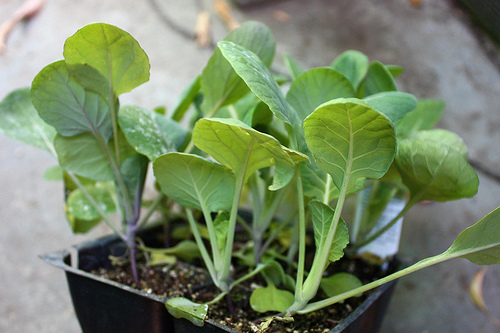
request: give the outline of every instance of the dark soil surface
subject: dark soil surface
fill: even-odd
[[[140,274],[140,282],[138,286],[133,280],[129,266],[115,266],[109,269],[102,268],[92,272],[103,277],[167,298],[181,296],[200,303],[212,300],[218,293],[217,288],[212,284],[209,276],[204,269],[179,261],[176,264],[152,267],[147,266],[144,262],[139,264]],[[255,287],[265,285],[258,277],[240,284],[231,291],[230,296],[210,307],[208,317],[213,320],[241,332],[258,332],[259,319],[271,314],[264,314],[253,311],[248,300]],[[311,314],[294,316],[294,322],[285,324],[275,320],[265,332],[306,332],[310,333],[327,332],[353,311],[368,296],[366,292],[363,296],[349,299],[342,303],[336,304]],[[378,266],[370,265],[358,259],[349,260],[343,259],[328,268],[328,273],[332,274],[336,272],[349,272],[358,276],[363,282],[367,283],[387,274],[387,272],[382,272]]]

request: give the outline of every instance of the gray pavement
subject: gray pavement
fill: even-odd
[[[401,254],[409,258],[418,259],[441,252],[448,247],[459,232],[499,205],[500,183],[487,173],[500,174],[500,71],[496,65],[500,52],[488,46],[463,14],[446,1],[423,1],[420,8],[411,7],[409,0],[338,0],[274,1],[255,7],[238,10],[234,13],[239,20],[260,20],[270,26],[278,43],[277,66],[282,66],[281,56],[286,51],[305,67],[326,65],[344,49],[357,49],[382,62],[402,65],[407,70],[397,81],[400,90],[411,92],[418,97],[443,98],[448,106],[440,126],[458,132],[469,146],[471,159],[477,163],[481,185],[476,198],[445,203],[416,206],[407,216],[403,230]],[[62,193],[60,184],[47,182],[41,178],[45,169],[55,163],[48,154],[0,136],[0,332],[80,332],[66,288],[63,273],[41,262],[37,256],[108,232],[104,226],[85,236],[73,236],[61,212]],[[100,21],[114,24],[129,32],[138,40],[150,57],[152,68],[151,81],[124,97],[126,101],[152,108],[159,105],[173,107],[184,86],[202,69],[211,53],[175,32],[164,23],[149,1],[117,0],[98,1],[94,0],[75,1],[53,0],[46,2],[45,8],[28,23],[18,26],[10,37],[7,52],[0,56],[0,99],[13,89],[30,85],[32,79],[43,66],[61,58],[64,40],[85,24]],[[472,305],[467,292],[468,284],[479,267],[464,260],[457,260],[413,274],[400,281],[381,332],[496,332],[500,330]],[[196,0],[157,0],[164,12],[186,30],[193,30],[198,9]],[[485,299],[493,316],[500,317],[500,269],[499,265],[489,268],[485,281]],[[4,21],[24,1],[18,0],[0,0],[0,22]],[[214,37],[216,41],[224,36],[224,27],[218,19],[214,18]],[[203,1],[207,8],[211,8],[211,1]],[[281,20],[284,11],[290,20]]]

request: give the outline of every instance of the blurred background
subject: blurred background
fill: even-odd
[[[399,90],[410,92],[418,98],[439,98],[445,100],[446,108],[439,126],[454,131],[464,138],[470,149],[470,159],[480,178],[479,192],[474,198],[446,203],[431,203],[413,208],[405,218],[400,255],[415,261],[444,251],[462,230],[499,205],[500,187],[500,54],[498,47],[499,6],[497,1],[377,0],[285,0],[279,1],[239,0],[231,2],[208,0],[88,0],[76,1],[54,0],[30,0],[33,11],[16,13],[26,0],[0,0],[0,38],[5,37],[7,24],[26,14],[31,17],[13,25],[0,57],[0,100],[16,88],[29,86],[33,78],[46,64],[61,59],[64,41],[81,27],[92,22],[106,22],[124,29],[136,38],[149,56],[152,68],[150,82],[121,97],[124,103],[134,103],[150,108],[162,105],[172,109],[184,87],[202,70],[212,51],[210,44],[222,39],[230,28],[247,20],[258,20],[270,26],[277,42],[276,67],[284,70],[282,55],[287,52],[305,68],[328,65],[343,50],[356,49],[368,55],[370,59],[403,66],[406,71],[396,80]],[[43,263],[37,255],[69,247],[77,242],[109,233],[103,225],[85,236],[72,234],[62,211],[62,185],[41,179],[45,169],[57,163],[47,153],[18,143],[0,135],[0,332],[80,332],[79,326],[73,312],[63,273]],[[489,267],[484,278],[484,298],[491,314],[487,315],[475,308],[468,294],[469,284],[480,267],[460,258],[400,279],[381,332],[498,332],[494,318],[500,318],[500,266]]]

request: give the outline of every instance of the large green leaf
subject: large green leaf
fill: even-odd
[[[456,149],[466,158],[468,154],[468,149],[465,143],[461,137],[455,133],[444,129],[433,129],[427,130],[418,131],[411,136],[411,139],[420,140],[432,140],[437,142],[443,144],[450,146]]]
[[[364,101],[368,103],[372,107],[376,110],[384,114],[393,122],[398,120],[414,109],[417,105],[417,99],[412,95],[407,93],[401,92],[381,92],[383,93],[378,93],[365,98]]]
[[[266,312],[270,311],[279,312],[285,312],[294,302],[294,295],[290,291],[278,289],[274,285],[270,284],[269,286],[265,287],[258,288],[254,290],[250,298],[250,304],[253,310],[259,312]]]
[[[382,92],[392,91],[396,91],[397,89],[396,85],[392,76],[388,69],[381,63],[377,61],[375,61],[370,64],[367,74],[359,86],[358,93],[358,97],[362,98],[365,97]]]
[[[104,76],[111,85],[113,92],[117,95],[127,92],[149,80],[149,71],[150,67],[147,55],[134,38],[126,32],[112,25],[101,23],[94,23],[86,26],[79,30],[72,36],[67,39],[64,48],[64,55],[65,59],[68,64],[87,64],[96,69]]]
[[[255,53],[237,44],[227,41],[218,42],[218,47],[221,51],[223,55],[231,65],[235,71],[245,82],[253,93],[269,106],[270,110],[274,113],[277,118],[291,125],[296,123],[297,115],[292,111],[285,98],[280,88],[272,75],[264,64]]]
[[[248,91],[248,87],[235,72],[232,67],[221,53],[220,49],[216,48],[206,67],[202,72],[200,84],[204,97],[202,107],[205,115],[213,116],[214,112],[221,107],[234,102],[245,95]],[[262,61],[265,67],[269,67],[274,56],[276,44],[269,29],[261,23],[249,21],[245,23],[240,27],[230,32],[224,40],[240,45],[256,54]]]
[[[162,191],[169,197],[186,207],[191,208],[201,209],[205,207],[212,212],[216,212],[220,210],[228,210],[231,206],[235,190],[235,183],[234,176],[230,170],[223,166],[210,161],[199,156],[181,153],[168,153],[157,158],[153,164],[154,172],[156,178],[161,187]]]
[[[47,66],[38,73],[32,84],[31,93],[33,104],[38,111],[41,118],[56,129],[58,133],[64,136],[72,136],[88,132],[92,133],[96,136],[101,136],[106,142],[113,134],[110,107],[106,99],[101,95],[86,89],[70,75],[64,61],[58,61]]]
[[[163,154],[174,151],[183,145],[187,136],[187,132],[180,124],[153,111],[142,107],[130,105],[120,108],[119,117],[119,124],[129,143],[140,153],[145,155],[152,161]]]
[[[69,212],[69,208],[67,204],[65,202],[64,207],[66,218],[71,228],[73,233],[79,233],[83,234],[86,233],[95,227],[101,222],[101,218],[100,217],[92,220],[86,220],[77,218]]]
[[[82,134],[70,137],[64,137],[60,135],[56,135],[54,142],[55,149],[57,153],[59,162],[63,168],[80,176],[88,178],[97,181],[110,181],[115,179],[114,174],[109,161],[108,153],[113,155],[114,151],[112,148],[105,152],[92,134],[88,133]],[[120,141],[120,154],[124,160],[134,153],[133,149],[127,144],[123,137]]]
[[[0,102],[0,129],[5,135],[21,142],[35,146],[51,152],[53,151],[53,141],[56,134],[55,130],[41,119],[32,104],[29,87],[13,91]]]
[[[314,231],[316,250],[317,252],[324,249],[327,243],[328,235],[332,226],[334,211],[331,207],[318,201],[311,201],[309,204]],[[348,229],[344,221],[341,219],[337,225],[331,247],[328,251],[329,255],[327,259],[331,262],[336,261],[343,257],[344,253],[343,250],[348,245],[349,241]]]
[[[430,140],[420,140],[404,139],[398,142],[398,150],[396,158],[396,165],[402,177],[403,183],[407,186],[411,193],[412,198],[417,198],[420,200],[428,200],[441,201],[454,200],[467,197],[471,197],[477,193],[479,182],[477,174],[464,157],[461,152],[453,147]]]
[[[172,112],[171,119],[178,122],[181,121],[189,107],[193,102],[198,95],[200,90],[200,85],[201,75],[198,75],[193,81],[189,83],[189,84],[182,93],[178,103]]]
[[[276,166],[274,180],[272,189],[278,189],[284,187],[292,179],[294,172],[294,164],[289,154],[274,137],[260,132],[237,120],[231,119],[203,119],[197,122],[194,129],[192,139],[195,145],[200,149],[206,152],[219,162],[224,165],[233,170],[237,177],[242,177],[245,183],[249,176],[259,169],[267,167]]]
[[[459,256],[467,259],[477,264],[481,265],[500,264],[500,207],[497,207],[496,209],[484,217],[478,222],[461,232],[449,249],[443,255]]]
[[[352,84],[344,75],[331,68],[323,67],[325,68],[315,68],[302,73],[294,80],[287,94],[286,99],[295,110],[302,121],[320,105],[335,98],[346,97],[355,97],[356,92]]]
[[[340,190],[344,184],[348,188],[353,187],[359,178],[379,178],[383,176],[393,161],[396,145],[394,129],[389,119],[382,114],[372,109],[364,102],[354,99],[337,99],[319,106],[304,122],[304,129],[308,146],[315,158],[319,168],[331,175],[334,183]]]
[[[365,76],[368,70],[369,64],[368,57],[362,53],[358,51],[353,50],[349,50],[344,52],[340,55],[332,62],[331,67],[338,71],[348,78],[356,90],[362,80]]]
[[[419,130],[427,130],[433,128],[437,123],[441,117],[445,106],[444,102],[440,100],[426,99],[419,99],[416,108],[407,114],[395,123],[396,130],[398,138],[401,137],[406,137],[414,133]]]

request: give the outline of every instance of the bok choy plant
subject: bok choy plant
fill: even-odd
[[[284,316],[307,313],[357,295],[414,271],[454,258],[465,258],[482,265],[500,263],[500,209],[495,210],[460,234],[448,250],[364,286],[355,276],[346,273],[324,276],[328,265],[346,255],[355,256],[367,245],[377,241],[414,205],[424,200],[445,201],[471,197],[478,191],[478,177],[467,160],[467,147],[459,136],[447,130],[434,129],[445,107],[441,101],[428,99],[417,100],[412,94],[398,91],[394,78],[401,74],[403,68],[374,61],[358,51],[345,51],[328,66],[305,70],[289,56],[284,56],[288,75],[277,74],[271,70],[276,44],[269,29],[258,22],[248,22],[231,32],[217,46],[202,73],[191,82],[170,114],[133,105],[121,106],[118,97],[147,81],[149,77],[149,62],[145,53],[129,34],[113,26],[101,23],[88,25],[69,38],[64,47],[64,59],[48,65],[34,79],[31,88],[13,91],[0,103],[0,126],[5,135],[47,150],[58,159],[66,190],[65,211],[74,232],[86,232],[102,220],[126,243],[136,280],[136,250],[153,251],[138,245],[136,234],[155,210],[180,212],[185,218],[209,274],[220,294],[208,303],[198,304],[180,297],[167,300],[167,308],[171,313],[202,325],[209,305],[222,299],[239,283],[260,274],[267,285],[254,290],[249,304],[258,312],[272,311]],[[153,202],[145,202],[142,197],[148,167],[151,162],[161,192]],[[386,207],[395,198],[402,198],[405,207],[380,228],[375,228]],[[343,219],[346,200],[355,195],[358,201],[352,221]],[[245,233],[244,247],[235,248],[235,238],[242,229]],[[246,273],[235,278],[232,268],[236,263],[244,265]],[[244,218],[244,210],[250,210],[251,218]],[[118,211],[119,222],[109,215]],[[308,246],[307,237],[313,238],[313,245]]]

